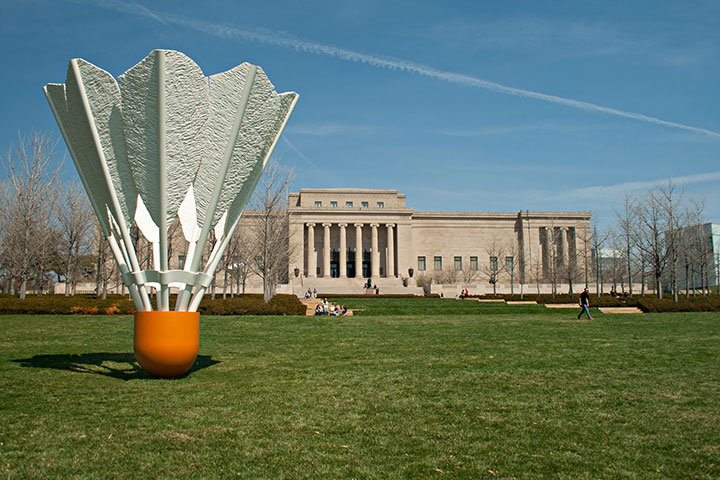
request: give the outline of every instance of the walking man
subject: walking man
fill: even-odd
[[[586,313],[589,319],[592,320],[593,319],[589,311],[589,294],[586,286],[580,296],[580,305],[582,309],[580,313],[577,318],[579,321],[584,313]]]

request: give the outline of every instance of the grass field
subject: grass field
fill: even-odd
[[[541,307],[482,305],[436,299],[388,300],[365,303],[361,315],[350,317],[206,317],[202,318],[200,358],[189,374],[177,380],[155,380],[136,368],[132,356],[132,317],[78,316],[0,316],[0,478],[632,478],[720,478],[720,314],[596,315],[594,322],[573,320],[577,311],[550,311]]]

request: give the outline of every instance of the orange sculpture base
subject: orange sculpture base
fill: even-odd
[[[173,378],[183,374],[194,364],[199,348],[199,312],[149,311],[135,313],[134,330],[134,352],[137,361],[146,372],[156,377],[165,378]]]

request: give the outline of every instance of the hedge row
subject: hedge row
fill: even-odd
[[[666,296],[662,299],[650,296],[640,297],[636,297],[637,302],[637,306],[645,312],[706,312],[710,311],[715,312],[720,312],[720,296],[716,294],[714,295],[690,297],[686,299],[685,297],[680,297],[678,303],[674,302],[672,296]]]
[[[103,300],[93,295],[78,295],[65,297],[61,295],[29,296],[24,300],[8,295],[0,295],[0,314],[134,314],[136,310],[133,302],[123,295],[108,295],[107,299]],[[201,303],[198,310],[201,314],[214,315],[305,315],[305,307],[295,295],[277,294],[267,305],[263,301],[263,296],[258,294],[248,294],[230,298],[220,298],[212,299],[206,296]],[[171,305],[175,299],[171,297]]]
[[[297,296],[288,294],[278,294],[273,297],[269,303],[264,303],[262,294],[247,294],[225,299],[218,297],[214,300],[207,297],[204,298],[198,309],[201,314],[214,315],[305,315],[306,311],[306,306],[300,302]]]
[[[418,296],[411,294],[346,294],[330,294],[318,293],[317,296],[319,298],[380,298],[418,298]]]

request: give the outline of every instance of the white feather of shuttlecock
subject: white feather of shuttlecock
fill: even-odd
[[[277,94],[261,67],[245,63],[223,73],[205,77],[197,64],[184,54],[170,50],[154,50],[144,59],[115,80],[109,73],[81,59],[70,60],[65,84],[47,84],[44,90],[104,234],[108,240],[123,277],[138,310],[152,310],[148,289],[158,290],[157,309],[168,310],[170,286],[180,289],[175,310],[196,310],[245,207],[298,99],[295,92]],[[168,228],[177,217],[188,245],[185,264],[183,270],[169,270]],[[153,246],[153,269],[141,270],[130,231],[133,222]],[[203,254],[212,229],[215,234],[215,245],[203,265]]]

